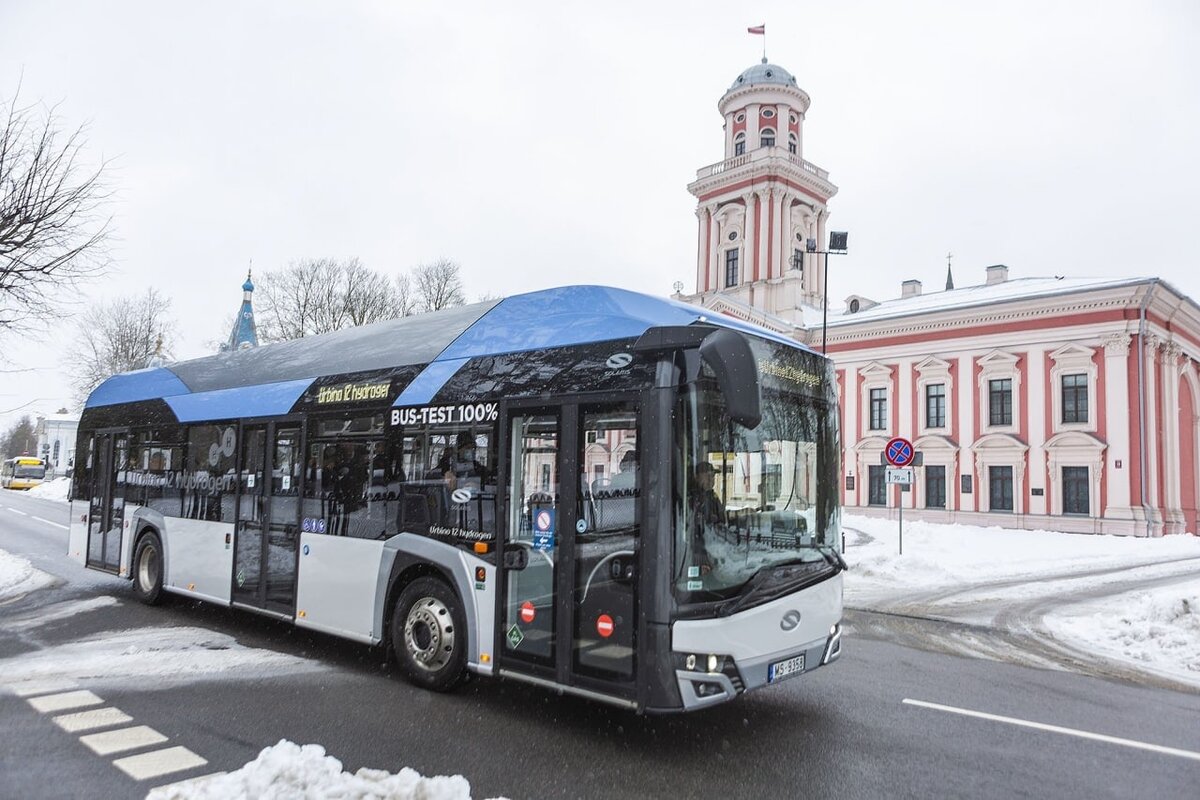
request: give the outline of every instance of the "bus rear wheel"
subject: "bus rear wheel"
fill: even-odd
[[[142,602],[148,605],[157,605],[161,599],[163,579],[163,564],[161,543],[156,533],[147,533],[138,541],[133,560],[133,583],[135,596]]]
[[[443,581],[430,577],[421,577],[411,582],[402,592],[394,608],[391,621],[391,641],[400,669],[408,680],[418,686],[436,691],[449,691],[465,677],[467,638],[465,619],[457,594]]]

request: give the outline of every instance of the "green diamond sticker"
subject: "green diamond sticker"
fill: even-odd
[[[524,638],[522,633],[518,626],[514,624],[510,628],[507,633],[507,640],[511,648],[516,649]]]

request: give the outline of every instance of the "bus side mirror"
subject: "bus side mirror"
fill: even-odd
[[[713,371],[725,400],[729,416],[733,421],[750,429],[756,428],[762,419],[759,377],[756,361],[748,341],[743,335],[731,329],[723,328],[708,334],[700,344],[700,355]]]
[[[503,559],[503,565],[506,570],[514,570],[518,571],[523,570],[528,566],[529,561],[528,550],[524,547],[520,546],[505,548]]]

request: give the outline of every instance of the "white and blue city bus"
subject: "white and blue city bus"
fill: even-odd
[[[786,337],[694,307],[618,289],[575,285],[113,376],[92,392],[80,421],[69,540],[70,556],[93,568],[131,579],[135,596],[151,604],[168,592],[275,616],[307,628],[390,648],[406,678],[429,689],[449,690],[470,672],[508,677],[650,713],[702,708],[829,663],[839,656],[843,561],[837,551],[839,449],[834,372],[829,361]]]

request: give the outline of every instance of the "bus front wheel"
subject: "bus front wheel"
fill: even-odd
[[[133,576],[134,594],[142,602],[149,605],[158,604],[161,598],[163,579],[163,564],[161,543],[157,535],[151,532],[146,534],[138,541],[133,560]]]
[[[421,577],[411,582],[402,592],[394,608],[391,621],[391,641],[401,670],[409,681],[421,687],[437,691],[448,691],[460,682],[465,674],[467,635],[465,620],[461,605],[455,592],[443,581],[430,577]]]

